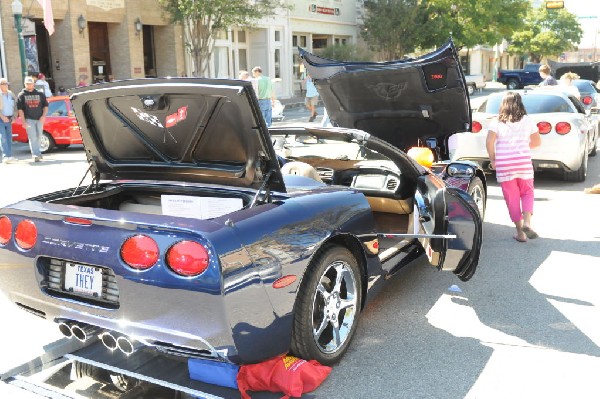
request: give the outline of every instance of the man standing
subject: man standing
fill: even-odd
[[[46,81],[45,76],[43,73],[39,73],[37,79],[38,79],[35,83],[34,85],[37,90],[41,91],[45,94],[46,98],[48,98],[52,97],[52,92],[50,89],[49,83]]]
[[[15,94],[8,89],[8,80],[5,78],[0,78],[0,146],[2,153],[2,163],[8,163],[14,159],[12,156],[12,121],[16,119],[17,111],[16,107],[17,101]]]
[[[261,67],[257,66],[252,69],[252,73],[257,82],[257,95],[260,109],[267,126],[270,127],[272,123],[272,107],[275,101],[275,95],[271,79],[267,76],[263,76]]]
[[[19,94],[17,98],[17,102],[18,114],[23,122],[23,126],[27,132],[31,154],[34,162],[39,162],[42,158],[40,147],[40,140],[43,133],[43,126],[45,121],[45,117],[48,111],[48,103],[45,94],[39,91],[34,88],[34,81],[31,76],[27,76],[24,81],[25,87]]]

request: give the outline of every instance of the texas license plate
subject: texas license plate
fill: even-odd
[[[64,286],[66,291],[87,295],[100,298],[102,295],[102,289],[103,285],[101,268],[67,262],[66,264]]]

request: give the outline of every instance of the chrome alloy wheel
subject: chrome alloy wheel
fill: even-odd
[[[313,299],[312,325],[313,337],[316,344],[320,351],[327,354],[336,352],[344,344],[351,334],[358,310],[358,298],[356,277],[349,264],[343,261],[335,261],[326,267],[319,280]]]

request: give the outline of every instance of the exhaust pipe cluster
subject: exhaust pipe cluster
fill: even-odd
[[[69,338],[73,337],[82,342],[86,342],[89,338],[96,334],[99,329],[98,327],[93,326],[85,324],[80,324],[64,322],[60,322],[59,325],[59,330],[65,337]]]
[[[99,337],[104,346],[111,351],[119,350],[126,355],[130,355],[142,346],[142,344],[123,335],[114,335],[110,331],[105,331],[99,335]],[[81,342],[85,342],[100,331],[100,328],[95,326],[84,324],[80,324],[68,322],[60,322],[58,326],[61,333],[67,338],[75,338]]]

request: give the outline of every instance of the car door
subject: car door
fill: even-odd
[[[482,238],[482,221],[476,205],[466,192],[457,188],[449,187],[439,178],[410,159],[404,152],[371,135],[364,144],[370,149],[386,157],[398,166],[402,177],[396,193],[403,192],[401,197],[406,197],[409,190],[414,192],[412,219],[407,232],[402,234],[382,232],[378,233],[379,242],[392,237],[400,242],[405,241],[408,245],[397,247],[401,251],[409,245],[411,240],[417,239],[424,250],[430,264],[440,270],[451,271],[464,281],[469,280],[474,273],[478,263]]]
[[[430,264],[441,270],[451,271],[464,281],[469,280],[474,273],[478,263],[482,238],[482,221],[470,197],[462,190],[437,184],[431,175],[420,176],[416,192],[413,216],[415,229],[419,229],[417,237],[423,248]]]

